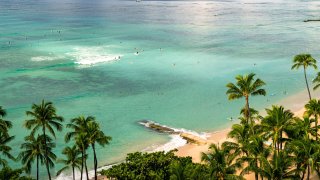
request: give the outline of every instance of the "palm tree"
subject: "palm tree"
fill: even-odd
[[[318,117],[320,114],[320,100],[313,99],[309,101],[305,106],[305,111],[304,116],[308,117],[313,116],[315,121],[315,130],[316,134],[315,135],[317,141],[318,139]]]
[[[93,151],[94,159],[94,166],[95,176],[95,180],[97,180],[97,172],[98,164],[97,159],[95,146],[96,144],[97,143],[103,147],[111,141],[111,137],[105,135],[100,129],[100,128],[99,124],[95,121],[92,121],[88,123],[87,131],[87,135],[89,143],[91,146]]]
[[[68,142],[73,138],[74,138],[81,132],[86,132],[89,122],[95,121],[95,118],[93,116],[83,117],[85,116],[81,116],[71,119],[71,123],[67,124],[67,128],[69,128],[73,129],[73,131],[67,132],[65,136],[65,141]]]
[[[265,139],[262,137],[258,135],[254,135],[249,138],[249,142],[247,146],[248,154],[248,155],[241,158],[239,159],[241,160],[248,163],[248,166],[242,170],[241,174],[243,174],[247,173],[251,171],[255,173],[255,179],[258,180],[258,176],[260,172],[259,173],[258,169],[262,168],[262,162],[261,158],[265,158],[269,157],[270,153],[270,148],[266,147],[265,146]]]
[[[316,164],[318,164],[316,160],[319,160],[320,152],[320,146],[318,142],[307,138],[302,138],[304,139],[295,140],[289,143],[288,146],[288,152],[292,153],[295,155],[296,159],[296,166],[298,171],[302,171],[302,178],[300,179],[304,179],[305,174],[307,173],[307,179],[309,180],[310,179],[310,175],[315,169]]]
[[[0,131],[5,132],[7,132],[9,128],[10,129],[12,127],[12,123],[9,121],[3,119],[6,115],[7,114],[5,110],[5,109],[2,108],[2,106],[0,106]]]
[[[272,109],[266,109],[267,115],[262,119],[261,124],[260,126],[263,131],[263,134],[266,139],[272,139],[272,143],[275,150],[278,150],[278,153],[282,148],[283,134],[286,127],[290,126],[289,125],[293,120],[293,113],[289,110],[285,110],[283,106],[272,106]]]
[[[294,159],[284,151],[280,151],[279,153],[274,152],[272,157],[269,161],[267,157],[260,156],[262,157],[260,159],[261,163],[261,167],[256,170],[260,172],[260,173],[262,177],[266,177],[269,180],[280,180],[287,179],[296,180],[300,179],[298,174],[297,176],[296,172],[297,170],[293,167],[294,163]]]
[[[47,136],[46,132],[49,131],[49,133],[55,137],[55,133],[54,128],[58,131],[61,131],[63,127],[61,123],[62,121],[63,123],[63,119],[62,117],[57,115],[56,113],[56,109],[53,105],[52,102],[46,102],[42,100],[41,104],[37,105],[38,104],[33,104],[32,107],[32,111],[28,111],[26,112],[27,116],[31,116],[32,118],[33,119],[26,120],[25,123],[25,127],[28,129],[32,129],[31,134],[32,135],[34,135],[38,130],[42,130],[43,136],[45,137]],[[51,177],[49,163],[49,159],[48,155],[49,151],[47,145],[47,138],[43,138],[44,142],[45,154],[45,162],[49,180],[51,180]]]
[[[1,105],[0,107],[0,116],[2,116],[2,117],[6,116],[6,112],[2,107]]]
[[[57,176],[61,174],[64,171],[70,168],[72,168],[73,180],[75,180],[75,168],[76,168],[80,169],[81,163],[81,158],[80,156],[81,152],[78,148],[77,150],[77,146],[71,146],[73,147],[68,147],[64,148],[64,149],[62,153],[63,154],[65,155],[67,159],[59,159],[58,162],[61,163],[65,164],[66,165],[57,172]]]
[[[11,147],[7,145],[8,143],[14,139],[14,136],[10,136],[7,132],[0,131],[0,152],[3,156],[8,158],[12,160],[16,160],[15,159],[11,154],[10,152],[12,149]],[[1,156],[0,158],[0,165],[4,166],[3,167],[7,165],[7,160],[2,158]]]
[[[309,54],[299,54],[295,56],[293,60],[293,65],[291,69],[300,69],[298,68],[303,67],[304,71],[304,75],[307,88],[309,97],[309,100],[311,100],[311,96],[310,91],[306,74],[306,69],[310,66],[315,68],[313,69],[317,69],[316,60]]]
[[[288,139],[288,141],[299,140],[301,140],[305,138],[310,138],[310,135],[314,135],[314,137],[316,132],[315,129],[311,125],[314,121],[315,120],[308,117],[305,117],[302,119],[295,117],[291,123],[286,127],[284,131],[286,132]]]
[[[228,137],[233,139],[234,141],[229,142],[229,141],[224,142],[222,145],[225,149],[234,150],[234,153],[238,154],[247,155],[248,155],[248,151],[247,147],[249,143],[249,136],[250,138],[249,129],[249,125],[247,124],[234,124],[232,127],[230,132],[228,133]]]
[[[46,157],[47,156],[48,161],[51,167],[54,165],[53,161],[56,157],[56,156],[52,151],[52,150],[55,146],[55,144],[52,139],[48,136],[46,136],[46,143],[47,148],[46,148],[48,153],[46,155],[46,151],[44,145],[44,135],[38,135],[36,139],[33,135],[29,135],[24,138],[25,142],[21,146],[22,152],[20,152],[19,157],[21,160],[25,168],[27,173],[31,172],[32,165],[36,158],[36,174],[37,180],[39,179],[39,163],[43,164],[47,162]]]
[[[84,168],[85,166],[87,179],[88,179],[88,174],[86,162],[86,158],[87,156],[86,151],[88,148],[90,144],[89,141],[87,134],[88,124],[95,121],[95,119],[93,116],[83,117],[85,116],[81,116],[71,119],[71,123],[67,124],[67,127],[72,129],[72,131],[67,132],[65,136],[65,141],[68,142],[73,138],[76,142],[76,144],[80,150],[82,155],[81,174],[81,178],[82,180],[83,166]]]
[[[318,72],[316,77],[314,78],[312,82],[314,82],[312,83],[316,85],[315,86],[314,85],[313,90],[315,90],[319,88],[320,86],[320,72]]]
[[[236,76],[236,80],[237,80],[236,84],[230,83],[226,85],[228,89],[226,93],[228,95],[228,99],[230,100],[239,99],[244,97],[246,102],[246,111],[245,115],[249,121],[250,116],[250,112],[249,99],[250,95],[254,96],[259,95],[266,95],[266,91],[264,89],[260,88],[266,84],[260,79],[254,79],[255,74],[251,73],[248,75],[242,76],[240,75]]]
[[[220,147],[214,144],[212,144],[209,149],[212,151],[209,154],[203,153],[201,158],[205,163],[209,165],[211,178],[219,180],[230,179],[244,179],[240,176],[236,175],[236,170],[241,167],[240,163],[235,161],[235,160],[237,156],[238,155],[230,153],[230,151],[226,149]]]
[[[87,150],[89,146],[88,137],[87,139],[87,134],[82,132],[79,132],[77,136],[73,137],[75,138],[76,145],[79,149],[81,153],[81,175],[80,179],[82,180],[83,172],[83,168],[85,167],[86,172],[86,176],[87,180],[89,179],[87,167],[86,162],[87,157],[86,150]]]

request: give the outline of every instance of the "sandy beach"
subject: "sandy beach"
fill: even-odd
[[[208,152],[208,147],[209,149],[210,144],[221,144],[226,141],[230,141],[233,139],[228,138],[227,135],[231,128],[227,128],[219,131],[208,133],[207,143],[202,145],[194,144],[189,143],[179,148],[177,152],[175,153],[177,156],[184,157],[190,156],[194,162],[200,163],[201,161],[201,153],[204,152]],[[276,105],[281,105],[285,107],[286,109],[290,109],[296,116],[301,117],[303,116],[304,110],[304,106],[308,101],[307,91],[305,90],[304,90],[285,99],[280,101],[280,102],[273,104]],[[247,179],[254,179],[254,178],[253,174],[249,174],[244,177]],[[320,92],[312,94],[314,98],[319,98]],[[260,110],[260,114],[264,115],[264,111]]]

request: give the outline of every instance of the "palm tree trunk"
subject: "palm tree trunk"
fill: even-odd
[[[278,155],[280,151],[280,144],[279,139],[277,145]]]
[[[259,174],[256,172],[255,173],[255,180],[259,180],[258,179]],[[256,161],[256,167],[258,167],[258,163]]]
[[[250,97],[246,96],[246,103],[247,115],[246,113],[247,117],[247,122],[248,124],[251,116],[250,111],[249,101],[249,98]]]
[[[306,69],[304,66],[304,74],[307,88],[309,97],[309,100],[311,100],[311,94],[309,88],[308,82],[306,74]]]
[[[84,163],[85,164],[85,168],[87,180],[89,180],[88,171],[86,160],[86,157]]]
[[[258,175],[255,171],[255,180],[258,180]]]
[[[37,168],[37,180],[39,180],[39,156],[37,156],[37,166],[36,164]]]
[[[283,143],[282,140],[282,132],[280,132],[280,149],[282,150]]]
[[[303,174],[301,180],[303,180],[305,176],[305,171],[304,169]]]
[[[75,180],[75,171],[74,167],[72,167],[73,179],[74,180]]]
[[[46,140],[45,126],[43,123],[43,129],[44,139],[45,153],[45,162],[48,175],[49,180],[51,180],[51,176],[49,168],[48,159],[48,152]]]
[[[95,180],[97,180],[97,160],[95,148],[95,144],[93,142],[92,146],[94,158],[94,166]]]
[[[316,142],[318,139],[318,118],[316,114],[315,117],[315,123],[316,137]]]
[[[81,167],[81,171],[80,180],[82,180],[83,174],[84,160],[84,152],[85,151],[81,150],[82,158]]]
[[[308,164],[307,170],[308,168],[307,180],[311,179],[310,178],[310,166]]]

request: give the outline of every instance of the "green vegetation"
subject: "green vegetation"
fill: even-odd
[[[274,105],[265,109],[265,116],[261,116],[258,111],[249,105],[249,96],[266,95],[265,87],[265,82],[258,78],[253,73],[236,77],[236,82],[227,84],[227,95],[229,100],[245,98],[245,106],[240,111],[239,123],[232,126],[228,136],[232,140],[219,144],[210,145],[209,152],[201,154],[202,158],[202,163],[193,163],[191,157],[178,157],[174,155],[174,151],[164,152],[145,153],[137,152],[129,154],[124,162],[113,166],[109,169],[102,170],[101,174],[114,179],[171,179],[175,180],[188,179],[215,179],[219,180],[230,179],[245,179],[247,174],[253,174],[256,180],[261,179],[275,180],[288,179],[309,179],[313,176],[320,174],[320,146],[318,121],[320,114],[320,100],[312,99],[306,75],[306,68],[310,66],[317,68],[315,59],[309,54],[301,54],[294,57],[292,69],[303,68],[310,101],[306,104],[303,118],[297,117],[289,110],[281,106]],[[25,113],[31,119],[25,120],[24,127],[31,131],[25,138],[21,146],[21,151],[17,158],[10,153],[12,149],[8,144],[15,138],[8,133],[13,124],[5,118],[7,113],[0,105],[0,164],[2,168],[0,172],[0,179],[10,179],[26,180],[33,179],[25,175],[31,173],[32,168],[36,168],[35,178],[39,179],[39,165],[45,165],[48,176],[51,180],[51,169],[55,167],[56,162],[64,165],[57,171],[57,175],[70,169],[75,180],[75,169],[81,170],[81,179],[88,179],[88,172],[87,161],[89,157],[88,151],[92,150],[95,179],[97,179],[98,158],[96,152],[96,145],[105,146],[111,141],[111,137],[105,135],[96,119],[92,116],[79,116],[70,120],[66,126],[68,130],[64,137],[69,146],[65,147],[62,153],[66,158],[57,158],[54,152],[56,145],[55,139],[57,131],[62,131],[64,118],[58,115],[56,109],[51,102],[43,101],[39,104],[33,104],[31,110]],[[8,165],[8,161],[17,161],[21,161],[23,167],[19,169],[11,169]],[[320,86],[320,72],[314,80],[315,85],[314,91]],[[86,178],[82,176],[85,170]]]
[[[260,79],[254,79],[255,74],[251,73],[251,74],[243,76],[239,75],[236,78],[237,81],[236,84],[231,83],[227,84],[228,91],[227,89],[228,100],[232,100],[241,98],[245,97],[245,103],[246,101],[244,114],[247,120],[249,120],[250,116],[250,112],[249,99],[250,95],[254,96],[258,95],[262,95],[264,96],[266,95],[266,91],[260,87],[266,84]]]
[[[73,180],[75,178],[75,169],[81,169],[81,173],[85,165],[86,173],[86,179],[89,179],[88,174],[87,161],[88,155],[85,151],[91,147],[93,151],[94,170],[97,171],[98,161],[95,148],[97,144],[104,146],[108,144],[111,140],[111,137],[105,135],[101,130],[99,124],[94,117],[90,116],[87,119],[82,116],[72,119],[70,124],[67,124],[67,128],[74,129],[66,134],[66,142],[69,142],[72,138],[73,147],[64,147],[62,154],[66,156],[66,160],[61,158],[57,159],[54,149],[56,145],[55,139],[56,135],[56,131],[62,131],[64,118],[61,116],[57,115],[56,108],[54,107],[52,102],[47,102],[43,100],[39,105],[33,104],[31,110],[26,112],[26,115],[31,118],[25,121],[24,127],[32,131],[23,139],[25,140],[21,145],[21,151],[16,159],[10,152],[13,149],[7,144],[14,139],[14,136],[10,136],[8,130],[12,127],[12,123],[4,119],[6,115],[6,111],[0,106],[0,154],[0,166],[2,166],[2,170],[0,172],[0,179],[20,179],[27,180],[32,178],[22,175],[30,174],[34,163],[36,168],[36,180],[40,179],[39,175],[40,165],[45,165],[48,176],[48,179],[51,179],[51,173],[50,169],[54,168],[56,163],[61,163],[65,165],[57,172],[57,176],[68,169],[72,169]],[[23,166],[21,169],[11,169],[8,165],[8,159],[13,161],[20,160]],[[95,179],[97,179],[97,173],[95,173]]]
[[[75,180],[75,168],[79,169],[80,171],[80,167],[82,162],[82,158],[80,157],[81,151],[75,145],[72,147],[68,147],[64,148],[63,152],[61,153],[63,154],[68,158],[66,159],[60,159],[59,158],[58,163],[64,163],[62,164],[66,165],[57,172],[57,176],[61,174],[64,171],[70,168],[72,168],[72,172],[73,180]]]
[[[320,174],[320,142],[318,139],[318,118],[320,114],[320,100],[312,99],[309,92],[310,101],[305,106],[304,118],[295,117],[293,113],[282,106],[278,106],[274,105],[270,108],[266,108],[266,115],[262,116],[255,110],[249,106],[249,99],[250,95],[264,95],[267,93],[262,88],[265,83],[259,79],[254,80],[255,74],[243,75],[236,76],[236,83],[231,83],[227,84],[227,93],[229,100],[245,98],[245,107],[240,111],[239,124],[234,124],[231,129],[228,135],[233,141],[227,141],[220,145],[216,144],[210,145],[210,153],[202,153],[202,164],[194,163],[175,156],[170,152],[166,154],[162,152],[147,154],[129,154],[125,162],[103,171],[101,173],[111,178],[122,179],[161,179],[169,177],[169,179],[197,179],[193,174],[201,174],[200,179],[244,179],[246,174],[250,173],[254,175],[256,180],[261,179],[310,179],[312,175]],[[292,69],[304,66],[305,79],[308,87],[305,70],[308,66],[312,66],[316,68],[316,61],[309,55],[302,54],[295,57]],[[172,159],[170,161],[159,165],[165,159]],[[183,167],[180,167],[182,161],[185,163]]]
[[[101,174],[118,179],[140,179],[144,180],[149,179],[195,179],[201,179],[207,177],[209,173],[207,168],[204,165],[192,163],[191,157],[179,157],[175,156],[173,151],[166,153],[162,152],[148,153],[143,153],[139,152],[128,154],[125,162],[114,166],[107,170],[102,170]]]
[[[317,69],[316,60],[309,54],[299,54],[294,57],[293,62],[292,69],[300,69],[298,68],[303,67],[304,73],[304,75],[308,92],[309,98],[309,100],[312,100],[310,91],[306,74],[306,69],[309,67],[314,67],[312,68]]]
[[[42,131],[42,133],[40,137],[38,134],[38,138],[43,137],[39,139],[43,141],[41,146],[44,150],[43,155],[44,156],[42,160],[43,160],[46,166],[47,171],[49,180],[51,180],[50,168],[54,168],[54,162],[52,161],[56,160],[56,156],[52,151],[52,150],[55,146],[50,137],[46,135],[46,132],[49,132],[55,139],[55,132],[53,128],[54,128],[59,131],[62,131],[62,126],[61,122],[63,122],[63,118],[62,117],[57,115],[56,113],[56,109],[55,108],[51,102],[45,102],[43,99],[40,105],[34,104],[32,106],[32,111],[27,111],[26,113],[27,115],[32,117],[32,119],[26,120],[25,123],[25,127],[28,129],[32,129],[31,134],[29,135],[34,136],[35,134],[38,130]]]
[[[81,152],[82,161],[81,168],[81,177],[82,175],[84,165],[86,168],[86,175],[88,179],[88,174],[86,164],[86,152],[90,145],[92,147],[94,158],[94,163],[95,179],[97,179],[97,172],[98,162],[97,160],[95,147],[96,143],[97,143],[102,146],[103,146],[107,144],[111,141],[111,137],[107,136],[100,130],[100,126],[99,125],[96,121],[94,117],[90,116],[87,117],[81,116],[78,117],[71,120],[71,123],[68,124],[67,127],[72,129],[72,131],[68,132],[65,137],[66,142],[68,142],[72,139],[75,141]]]
[[[30,177],[24,176],[22,175],[24,171],[24,169],[16,169],[14,170],[9,167],[5,166],[7,167],[3,167],[0,172],[0,179],[3,180],[32,180],[32,178]]]

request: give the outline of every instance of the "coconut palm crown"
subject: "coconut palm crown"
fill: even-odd
[[[318,140],[318,118],[320,114],[320,100],[313,99],[311,100],[305,105],[305,109],[304,116],[308,117],[312,116],[314,117],[315,127],[315,132],[316,140]]]
[[[300,69],[298,68],[303,67],[305,80],[308,92],[309,98],[310,101],[311,99],[311,95],[310,91],[306,74],[306,69],[309,67],[314,67],[312,68],[317,69],[316,60],[309,54],[299,54],[295,56],[293,60],[293,64],[291,68],[292,69]]]
[[[75,180],[75,168],[79,169],[80,171],[81,161],[81,152],[75,145],[71,147],[65,147],[62,152],[66,157],[66,159],[58,159],[59,164],[60,163],[63,163],[65,166],[60,169],[57,173],[57,176],[61,174],[64,170],[65,171],[70,168],[72,169],[73,180]]]
[[[38,104],[33,104],[32,107],[32,111],[28,111],[26,112],[27,116],[33,117],[31,118],[33,119],[26,120],[24,125],[27,129],[31,129],[31,135],[34,135],[38,130],[42,131],[42,136],[46,137],[48,132],[53,136],[55,137],[55,129],[58,131],[62,131],[63,127],[61,123],[63,122],[63,117],[57,115],[56,112],[56,108],[54,107],[52,102],[46,102],[42,100],[41,104],[37,105]],[[43,142],[46,153],[45,156],[45,162],[49,179],[50,180],[51,180],[50,167],[48,154],[47,139],[47,138],[43,138]]]
[[[260,79],[259,78],[255,79],[255,74],[253,73],[248,74],[250,75],[243,75],[245,76],[240,75],[236,76],[236,84],[232,83],[229,83],[226,85],[228,89],[226,93],[228,95],[228,99],[231,100],[243,98],[245,98],[246,102],[246,111],[245,115],[249,121],[250,113],[249,98],[251,95],[254,96],[261,95],[265,96],[267,94],[266,93],[265,89],[261,88],[261,87],[265,85],[265,82]]]

